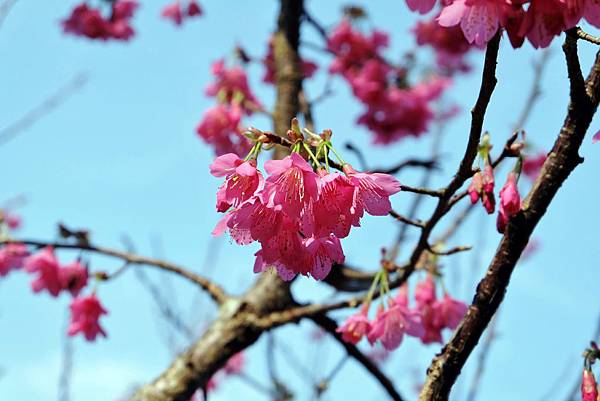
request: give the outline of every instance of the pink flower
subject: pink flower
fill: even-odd
[[[415,288],[415,299],[418,306],[422,306],[432,304],[436,301],[436,288],[434,280],[431,274],[428,274],[425,280],[418,283]]]
[[[23,266],[25,258],[30,255],[27,248],[24,244],[18,243],[10,243],[0,248],[0,276],[6,276],[11,270],[20,268]]]
[[[250,89],[246,73],[243,68],[236,66],[230,68],[226,68],[224,60],[220,60],[212,64],[212,73],[216,80],[207,87],[205,92],[207,96],[216,97],[230,104],[236,103],[240,105],[246,114],[252,114],[254,111],[262,109],[262,106],[258,100],[253,94]]]
[[[40,251],[26,258],[23,263],[24,270],[30,273],[37,273],[38,275],[36,279],[31,284],[33,291],[37,293],[45,289],[54,297],[58,296],[63,287],[62,286],[59,274],[60,266],[52,247],[45,247]]]
[[[597,385],[596,380],[592,371],[584,368],[581,389],[582,401],[596,401],[598,398],[598,389]]]
[[[188,4],[187,11],[187,15],[188,17],[201,16],[203,13],[202,9],[198,2],[194,0],[190,0]]]
[[[521,203],[520,196],[518,190],[516,173],[512,172],[508,174],[507,180],[500,192],[501,206],[502,209],[508,217],[511,217],[517,213],[518,213],[521,207]]]
[[[539,174],[544,163],[547,157],[545,153],[538,153],[536,156],[526,157],[523,162],[522,169],[523,174],[531,180],[535,180]]]
[[[61,285],[61,289],[67,290],[71,293],[73,297],[76,297],[83,288],[87,285],[88,277],[88,271],[79,261],[75,261],[63,266],[59,270],[59,278]]]
[[[240,156],[245,156],[251,148],[251,144],[248,139],[243,136],[239,125],[241,117],[240,109],[237,107],[230,107],[221,104],[208,109],[205,113],[202,119],[196,128],[197,134],[207,143],[214,146],[216,156],[228,153],[234,153]]]
[[[183,15],[181,5],[179,0],[177,0],[163,7],[161,11],[161,15],[163,18],[171,20],[175,25],[181,25],[183,21]]]
[[[468,193],[470,198],[471,204],[475,204],[480,199],[480,195],[483,191],[483,180],[482,176],[480,172],[476,172],[473,177],[471,182],[468,188]]]
[[[87,341],[94,341],[98,335],[106,337],[106,333],[100,325],[99,322],[100,317],[108,313],[103,307],[95,294],[83,297],[74,297],[70,305],[71,315],[71,321],[67,332],[70,337],[82,332]]]
[[[402,341],[405,334],[417,337],[423,336],[424,330],[420,319],[420,315],[415,311],[411,311],[406,307],[390,299],[388,307],[384,312],[382,307],[378,310],[377,315],[368,334],[368,341],[372,344],[378,339],[386,350],[392,350],[398,348]]]
[[[439,319],[438,325],[454,330],[457,327],[467,312],[468,308],[466,304],[453,298],[448,294],[446,293],[442,299],[436,302],[435,306],[437,319]]]
[[[486,163],[482,179],[482,190],[481,197],[483,205],[486,210],[488,214],[494,213],[495,207],[495,202],[494,187],[495,185],[494,174],[492,166]]]
[[[233,153],[230,153],[217,157],[210,167],[211,174],[216,177],[225,177],[225,182],[222,184],[217,193],[217,212],[225,212],[231,207],[237,207],[250,198],[255,193],[262,181],[262,175],[256,168],[256,160],[252,159],[248,161],[243,160]]]
[[[264,190],[261,193],[261,199],[268,207],[273,208],[277,206],[281,207],[282,212],[292,219],[298,219],[303,211],[311,202],[316,200],[318,196],[318,177],[309,164],[297,153],[293,153],[281,160],[270,160],[264,163],[265,169],[270,176],[266,179]]]
[[[70,16],[62,22],[64,32],[80,36],[84,36],[90,39],[99,39],[103,40],[112,39],[127,41],[134,35],[134,31],[130,24],[130,20],[138,6],[137,1],[131,0],[117,0],[112,3],[112,10],[109,18],[104,18],[98,9],[89,7],[86,3],[82,3],[74,8]]]
[[[483,46],[495,35],[499,28],[501,15],[501,9],[502,1],[498,0],[455,0],[451,4],[444,7],[438,19],[440,25],[446,27],[460,25],[465,37],[469,43],[474,43],[479,46]]]
[[[366,335],[371,331],[371,324],[368,318],[368,306],[363,305],[360,310],[360,311],[352,315],[340,326],[336,330],[336,332],[341,334],[343,340],[349,343],[356,344]]]
[[[356,209],[354,204],[355,200],[355,186],[343,175],[336,173],[324,173],[321,169],[320,192],[319,199],[312,204],[312,213],[305,213],[303,221],[303,230],[305,234],[313,234],[319,237],[324,237],[331,233],[340,238],[344,238],[348,236],[353,222],[355,218]]]
[[[340,240],[334,235],[330,235],[326,237],[310,237],[303,239],[302,243],[304,247],[305,256],[308,260],[308,266],[310,266],[310,275],[317,280],[323,280],[329,273],[333,264],[341,264],[345,261],[345,256],[342,249]],[[305,269],[303,268],[296,272],[304,274]],[[293,267],[291,271],[296,271]]]
[[[227,362],[223,368],[225,373],[230,375],[234,375],[238,374],[242,372],[245,361],[245,356],[243,351],[241,351],[232,356]]]
[[[357,211],[356,213],[357,217],[361,217],[364,209],[368,213],[375,216],[383,216],[388,214],[391,210],[391,204],[388,197],[401,190],[401,185],[394,177],[388,174],[374,173],[364,173],[355,171],[350,164],[345,164],[343,167],[344,172],[347,176],[350,182],[355,188],[355,194]]]
[[[573,26],[577,23],[578,18],[569,14],[568,8],[561,4],[560,0],[532,0],[525,17],[519,33],[523,36],[527,36],[528,39],[535,48],[543,47],[547,47],[555,36],[559,35],[565,30]]]
[[[408,6],[412,11],[416,11],[420,13],[421,14],[425,14],[432,10],[436,4],[436,0],[406,0],[406,2]]]
[[[596,133],[592,138],[592,143],[595,143],[600,141],[600,131]]]

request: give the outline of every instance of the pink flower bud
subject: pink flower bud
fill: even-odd
[[[511,172],[508,176],[505,184],[500,192],[501,206],[507,217],[511,217],[517,213],[518,213],[521,207],[521,203],[520,196],[518,191],[516,175],[515,173]]]
[[[596,381],[594,375],[590,370],[584,369],[581,387],[582,401],[597,401],[598,397],[598,389]]]
[[[478,173],[475,173],[472,179],[471,183],[468,188],[468,192],[470,197],[471,203],[474,204],[478,201],[483,188],[482,176],[480,172],[476,172]]]

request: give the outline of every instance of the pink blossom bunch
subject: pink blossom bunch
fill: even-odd
[[[186,1],[183,5],[180,0],[175,0],[175,1],[164,6],[161,11],[161,16],[166,19],[171,20],[175,25],[180,26],[186,19],[201,16],[203,12],[201,7],[197,1],[193,0]]]
[[[505,230],[508,223],[509,219],[519,212],[521,208],[521,201],[517,185],[517,174],[511,171],[508,175],[507,180],[500,192],[500,204],[497,222],[497,228],[498,232],[503,233]]]
[[[456,300],[446,293],[442,299],[436,299],[435,283],[430,275],[427,279],[417,284],[415,294],[416,306],[409,309],[408,290],[406,285],[400,288],[396,296],[388,299],[387,308],[382,304],[378,307],[375,318],[371,321],[368,317],[369,302],[363,304],[360,311],[350,316],[336,331],[341,334],[344,341],[356,344],[365,336],[372,345],[378,340],[387,351],[398,348],[401,343],[405,334],[419,338],[423,343],[442,342],[441,331],[446,328],[455,329],[467,311],[467,306],[463,303]]]
[[[463,58],[474,46],[467,41],[462,31],[459,26],[445,27],[441,27],[435,19],[424,21],[419,21],[413,29],[417,44],[421,46],[427,45],[432,47],[436,55],[436,63],[440,69],[450,74],[458,71],[463,72],[468,72],[470,68]]]
[[[488,214],[494,213],[495,209],[494,180],[494,174],[492,166],[490,164],[486,164],[483,173],[479,172],[476,172],[473,177],[471,183],[468,188],[468,192],[472,204],[476,204],[480,198],[483,205]]]
[[[250,90],[246,73],[243,68],[237,66],[227,69],[223,59],[212,64],[212,72],[216,80],[206,88],[206,95],[218,98],[219,104],[206,111],[196,128],[196,133],[208,144],[214,147],[215,153],[218,156],[228,153],[234,153],[240,156],[244,155],[251,149],[251,143],[242,133],[240,122],[243,115],[251,115],[254,111],[262,110],[262,106]]]
[[[29,253],[26,246],[24,244],[16,243],[10,243],[1,247],[0,248],[0,277],[5,276],[12,270],[22,268],[25,258],[29,256]]]
[[[266,83],[274,84],[276,79],[275,74],[275,66],[274,55],[273,40],[272,38],[269,40],[267,53],[262,60],[262,62],[265,68],[265,72],[263,76],[262,81]],[[303,78],[309,78],[313,76],[316,72],[318,70],[318,66],[315,62],[307,60],[301,60],[301,66]]]
[[[108,314],[94,293],[87,296],[74,297],[70,305],[71,319],[67,332],[69,336],[73,336],[82,333],[87,341],[94,341],[98,335],[106,337],[106,333],[100,325],[99,320],[102,315]]]
[[[577,25],[582,18],[596,27],[600,27],[600,3],[596,0],[445,0],[441,1],[442,11],[438,18],[439,25],[446,27],[460,26],[467,40],[480,46],[485,44],[502,28],[506,30],[514,47],[520,47],[526,37],[534,47],[547,47],[555,36],[559,35],[564,31]],[[407,0],[408,8],[421,13],[427,13],[435,7],[436,0]]]
[[[388,144],[409,136],[419,136],[427,131],[429,124],[436,116],[430,104],[439,98],[451,82],[450,79],[433,77],[427,81],[411,87],[399,87],[396,82],[399,78],[404,77],[406,73],[403,69],[391,66],[379,52],[388,45],[388,35],[379,31],[373,31],[369,37],[354,29],[349,21],[344,19],[333,31],[328,40],[328,48],[336,56],[329,70],[333,74],[339,74],[349,83],[355,97],[366,106],[366,110],[358,119],[358,124],[366,126],[374,135],[374,144]]]
[[[110,15],[107,17],[103,16],[99,8],[94,8],[89,6],[84,2],[76,6],[72,11],[70,16],[61,22],[65,33],[81,36],[96,40],[107,40],[112,39],[116,40],[127,41],[135,34],[134,29],[130,26],[130,21],[134,14],[138,6],[138,2],[134,0],[117,0],[111,3]]]
[[[352,226],[358,226],[365,212],[377,216],[387,215],[392,208],[388,197],[400,191],[400,185],[396,179],[386,174],[357,172],[348,164],[344,164],[343,173],[329,172],[317,165],[315,170],[299,153],[295,152],[281,160],[269,160],[263,165],[268,176],[264,181],[253,157],[245,161],[233,154],[218,156],[211,166],[211,175],[226,178],[217,195],[217,211],[226,213],[213,232],[216,236],[227,231],[236,243],[243,245],[258,241],[262,248],[256,253],[255,272],[261,272],[273,267],[284,280],[290,280],[298,274],[309,275],[318,280],[326,278],[333,264],[344,262],[344,256],[340,239],[348,236]]]
[[[65,265],[61,265],[58,260],[52,247],[46,247],[36,253],[31,255],[24,259],[22,265],[25,271],[34,274],[38,275],[31,284],[33,291],[37,293],[45,290],[54,297],[57,297],[61,291],[69,291],[73,296],[77,296],[82,289],[86,286],[88,279],[88,273],[86,268],[77,260]]]

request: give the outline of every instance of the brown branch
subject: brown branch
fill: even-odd
[[[103,247],[94,246],[89,244],[72,244],[57,242],[49,242],[21,239],[19,240],[0,240],[0,245],[11,243],[20,243],[31,246],[40,247],[50,246],[56,249],[72,249],[81,250],[113,257],[120,259],[126,262],[130,265],[144,265],[156,267],[179,275],[198,285],[210,295],[216,303],[221,304],[227,301],[228,297],[222,288],[208,279],[175,264],[159,259],[151,258]]]
[[[422,228],[423,226],[424,228],[424,224],[422,221],[408,218],[401,215],[392,209],[389,214],[392,217],[398,221],[406,224]]]
[[[586,82],[581,78],[576,43],[570,33],[563,48],[566,56],[571,86],[571,100],[565,121],[552,150],[542,168],[541,172],[523,203],[522,211],[511,219],[485,275],[480,282],[468,312],[451,339],[431,363],[425,383],[419,398],[420,401],[438,401],[447,400],[452,387],[461,370],[502,301],[514,268],[528,242],[533,231],[561,186],[575,168],[583,161],[578,152],[598,105],[600,93],[600,52]]]
[[[403,399],[394,386],[392,381],[381,371],[375,363],[361,352],[355,345],[345,342],[342,338],[340,334],[336,332],[337,324],[334,320],[324,315],[317,315],[310,318],[314,321],[314,322],[326,331],[343,346],[347,353],[364,367],[382,385],[392,399],[396,401],[402,401]]]
[[[576,33],[577,37],[581,39],[597,45],[600,45],[600,38],[592,35],[584,31],[579,27],[576,27]]]

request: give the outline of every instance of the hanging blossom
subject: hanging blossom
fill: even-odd
[[[268,177],[263,181],[256,167],[256,157],[263,144],[258,140],[247,158],[243,160],[232,154],[217,157],[211,168],[213,175],[226,177],[218,193],[217,210],[226,213],[216,226],[212,234],[219,235],[228,231],[232,239],[241,245],[259,242],[262,248],[256,253],[254,271],[258,273],[273,268],[285,280],[290,280],[298,274],[310,276],[318,280],[325,278],[334,264],[344,263],[344,253],[339,239],[347,237],[352,226],[358,226],[365,212],[374,215],[385,215],[391,211],[390,196],[400,191],[400,185],[397,180],[387,174],[367,173],[358,172],[342,161],[343,174],[327,171],[327,166],[323,167],[305,142],[295,119],[293,125],[295,132],[293,153],[280,160],[269,160],[264,165]],[[317,154],[323,154],[331,145],[328,139],[331,133],[324,133],[320,136],[310,133],[319,140]],[[302,146],[311,154],[313,167],[298,152]]]
[[[134,0],[116,0],[110,4],[110,11],[108,16],[103,16],[100,9],[88,6],[85,2],[78,5],[73,9],[70,16],[62,21],[63,31],[68,34],[79,36],[83,36],[95,40],[114,40],[127,41],[136,34],[130,23],[139,4]]]
[[[468,188],[468,192],[472,204],[476,204],[480,198],[483,205],[488,214],[494,213],[495,207],[494,182],[494,175],[492,166],[487,163],[482,174],[480,171],[475,173]]]
[[[503,233],[505,230],[510,218],[517,214],[521,208],[521,201],[517,185],[517,174],[511,171],[508,175],[507,180],[500,192],[500,204],[497,222],[497,228],[498,232]]]
[[[330,73],[342,76],[349,84],[355,97],[367,108],[357,120],[358,124],[365,126],[375,134],[374,144],[388,144],[409,136],[419,136],[427,132],[430,122],[436,117],[431,104],[440,97],[452,81],[446,78],[432,77],[428,80],[412,86],[406,85],[406,69],[390,65],[380,52],[389,45],[388,35],[380,31],[373,31],[368,36],[354,29],[349,19],[344,19],[332,32],[328,40],[328,49],[336,56],[329,69]]]
[[[526,37],[535,48],[548,46],[554,38],[563,32],[575,26],[583,19],[596,27],[600,27],[600,3],[595,0],[445,0],[440,2],[442,9],[437,19],[441,27],[448,27],[459,26],[468,42],[483,46],[492,39],[499,29],[505,29],[514,48],[520,47]],[[429,0],[407,0],[407,5],[411,10],[423,13],[430,12],[434,7],[437,1]]]
[[[0,247],[0,277],[5,276],[12,270],[20,269],[23,265],[25,258],[29,256],[29,253],[26,246],[20,243],[10,243]]]
[[[274,53],[273,38],[269,39],[267,53],[262,60],[262,62],[265,68],[265,72],[262,79],[263,82],[273,84],[275,83],[275,66]],[[302,75],[304,79],[312,77],[316,72],[318,70],[318,66],[315,62],[307,60],[300,60],[301,66]]]
[[[70,292],[73,296],[77,296],[81,290],[87,285],[88,277],[87,268],[83,267],[79,261],[72,262],[66,265],[61,266],[53,248],[48,246],[37,252],[28,256],[22,260],[22,265],[25,271],[37,275],[31,284],[33,291],[37,293],[46,290],[51,296],[56,297],[64,290]],[[27,251],[21,248],[22,253]]]
[[[598,386],[594,375],[591,369],[584,368],[582,381],[581,386],[581,391],[582,401],[597,401],[599,395]]]
[[[212,65],[212,72],[216,80],[206,88],[206,95],[217,98],[219,104],[207,110],[196,128],[196,133],[208,144],[214,147],[215,154],[219,156],[228,153],[232,153],[242,156],[246,154],[252,146],[250,141],[243,135],[240,123],[243,115],[249,115],[262,110],[262,106],[250,90],[246,73],[243,68],[237,66],[227,69],[223,60],[219,60]]]
[[[179,26],[186,20],[190,18],[201,16],[203,13],[202,9],[198,2],[194,0],[187,1],[183,3],[179,0],[175,0],[175,1],[171,3],[164,6],[161,11],[161,17],[172,21],[175,25]]]
[[[69,336],[73,336],[82,333],[87,341],[94,341],[98,335],[106,337],[106,333],[100,325],[99,319],[103,315],[108,314],[94,293],[87,296],[73,298],[70,305],[71,319],[67,332]]]

